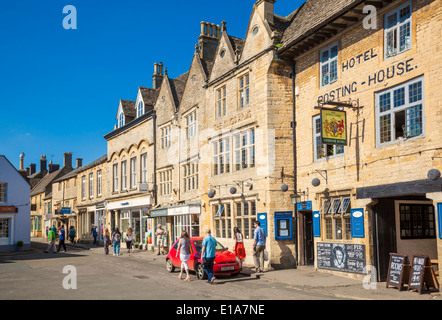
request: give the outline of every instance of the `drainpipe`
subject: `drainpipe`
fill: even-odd
[[[297,199],[297,165],[296,146],[297,142],[296,141],[296,94],[295,80],[296,76],[295,69],[295,61],[293,60],[291,64],[292,70],[292,76],[291,74],[292,82],[292,87],[293,109],[293,119],[292,126],[293,138],[292,136],[293,141],[293,145],[294,177],[294,189],[295,199]],[[298,263],[298,219],[297,204],[295,200],[294,209],[294,225],[295,259],[295,263],[294,268],[297,269]]]
[[[154,143],[153,147],[154,149],[153,162],[153,182],[154,186],[153,187],[154,203],[153,207],[157,205],[157,185],[156,166],[157,144],[156,137],[156,111],[154,110],[152,111],[153,113],[152,117],[153,121],[153,139]]]

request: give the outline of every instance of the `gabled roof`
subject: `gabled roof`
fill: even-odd
[[[243,47],[244,49],[245,40],[243,39],[232,36],[228,36],[233,49],[233,52],[236,53],[242,53]]]
[[[135,101],[125,100],[121,99],[120,102],[120,104],[123,110],[124,115],[127,116],[131,117],[135,117],[136,115]],[[117,120],[118,118],[118,113],[117,115]]]
[[[32,188],[30,195],[33,196],[47,191],[47,187],[52,184],[53,180],[57,178],[61,171],[61,169],[47,174]],[[52,190],[51,187],[50,190]]]
[[[175,104],[176,107],[178,108],[184,92],[189,72],[187,72],[174,79],[169,79],[170,86]]]
[[[282,38],[283,48],[288,47],[308,34],[311,34],[325,23],[334,19],[342,13],[350,9],[356,5],[362,2],[362,0],[306,0],[306,2],[298,8],[295,12],[290,15],[287,19],[291,18],[291,22],[285,30]]]
[[[152,88],[140,87],[139,86],[139,90],[140,92],[145,105],[145,106],[152,107],[155,105],[159,92],[160,91]],[[146,111],[152,108],[145,108]]]

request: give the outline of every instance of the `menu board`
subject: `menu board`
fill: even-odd
[[[430,258],[427,256],[420,255],[416,255],[412,257],[412,264],[410,274],[409,285],[408,290],[415,289],[421,294],[423,289],[423,285],[425,284],[428,291],[432,287],[439,291],[439,284],[437,279],[432,268]]]
[[[365,274],[366,260],[366,253],[365,245],[355,244],[317,243],[317,265],[319,269],[325,269],[352,273]]]
[[[401,290],[408,280],[410,267],[408,262],[408,258],[407,256],[395,253],[390,253],[390,263],[389,263],[387,279],[386,283],[386,287],[391,286],[397,287]]]

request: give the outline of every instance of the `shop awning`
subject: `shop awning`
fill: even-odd
[[[356,189],[356,199],[378,198],[382,198],[398,196],[415,195],[424,195],[428,193],[438,192],[442,192],[442,178],[435,181],[425,180],[421,180],[391,184],[375,186],[359,188]]]

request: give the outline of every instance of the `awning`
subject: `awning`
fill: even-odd
[[[396,196],[415,195],[424,195],[427,193],[442,192],[442,178],[435,181],[427,180],[421,180],[391,184],[375,186],[359,188],[356,189],[356,199],[379,198],[383,198]]]

